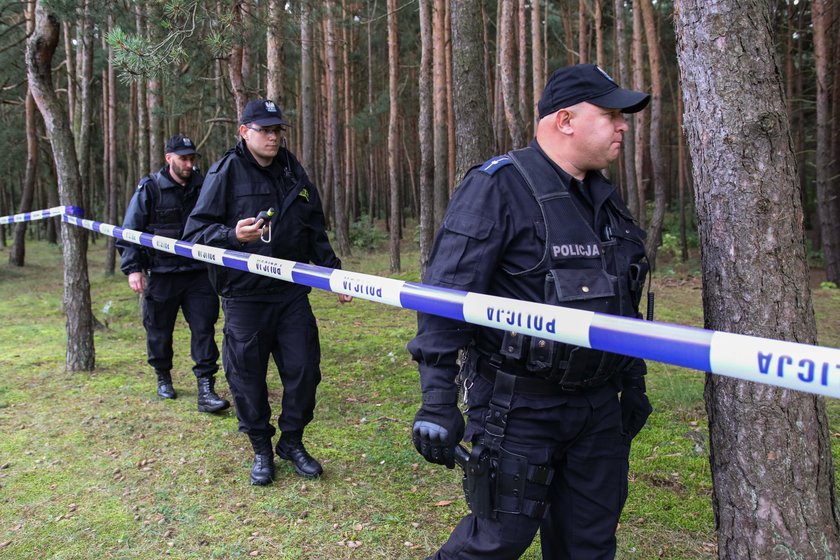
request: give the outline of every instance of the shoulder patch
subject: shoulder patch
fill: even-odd
[[[479,171],[480,171],[492,176],[500,169],[512,163],[511,158],[507,155],[503,155],[501,156],[497,156],[488,160],[479,166]]]
[[[153,183],[153,182],[152,178],[148,175],[147,175],[142,178],[141,178],[137,187],[137,191],[142,191],[144,187],[148,185]]]

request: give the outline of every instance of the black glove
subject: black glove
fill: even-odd
[[[623,431],[632,439],[636,436],[645,424],[647,419],[653,410],[645,391],[645,383],[643,377],[633,378],[624,377],[620,401],[621,406]]]
[[[462,439],[465,425],[463,416],[456,403],[451,404],[424,404],[417,412],[413,425],[412,440],[417,451],[429,462],[444,465],[451,469],[455,467],[455,448]]]

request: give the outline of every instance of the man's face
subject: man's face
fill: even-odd
[[[188,182],[193,172],[193,167],[195,159],[195,154],[181,155],[173,153],[167,153],[165,157],[170,169],[170,173],[175,180],[185,184]]]
[[[590,103],[584,102],[570,108],[571,117],[570,123],[573,127],[574,144],[577,155],[577,168],[584,170],[597,170],[605,168],[620,155],[623,134],[629,128],[623,114],[617,109],[610,109],[599,107]]]
[[[263,127],[253,123],[240,125],[240,135],[245,141],[249,150],[261,165],[266,166],[270,164],[279,151],[283,131],[283,127],[278,125]]]

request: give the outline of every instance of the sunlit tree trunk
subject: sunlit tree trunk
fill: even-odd
[[[302,0],[301,5],[300,25],[301,41],[301,100],[301,128],[302,146],[301,161],[309,173],[314,173],[315,165],[314,101],[314,85],[312,53],[313,49],[312,17],[310,0]]]
[[[643,112],[635,115],[634,162],[638,197],[635,216],[643,228],[647,222],[646,211],[646,183],[644,163],[645,148],[647,144],[647,137],[645,123],[645,113]],[[638,91],[643,91],[647,90],[644,78],[645,63],[644,58],[643,31],[643,21],[640,0],[632,0],[632,50],[631,65],[633,72],[633,88]]]
[[[681,0],[674,11],[681,82],[684,88],[686,133],[691,154],[702,253],[704,325],[713,330],[807,343],[817,342],[810,289],[795,161],[771,28],[768,0]],[[705,400],[709,417],[710,457],[719,559],[828,558],[840,557],[840,540],[828,418],[823,397],[711,374],[706,377]],[[773,356],[773,361],[784,363],[785,356]]]

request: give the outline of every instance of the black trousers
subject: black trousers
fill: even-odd
[[[627,495],[628,481],[629,442],[622,432],[620,407],[615,388],[609,385],[585,394],[559,395],[514,395],[503,447],[513,453],[526,456],[530,464],[554,466],[556,472],[548,494],[549,506],[543,519],[534,519],[522,514],[498,513],[496,519],[479,519],[469,513],[456,527],[448,540],[432,559],[439,560],[518,559],[526,550],[540,530],[543,560],[605,560],[614,558],[616,547],[615,532]],[[465,440],[477,439],[484,431],[484,420],[493,384],[476,375],[468,394],[468,425]]]
[[[194,363],[193,371],[197,378],[212,376],[218,371],[219,350],[215,341],[215,325],[219,316],[219,299],[211,285],[205,270],[191,272],[150,275],[144,295],[145,305],[143,321],[147,336],[148,362],[154,369],[167,372],[172,369],[173,347],[173,333],[178,311],[182,310],[191,332],[190,352]]]
[[[321,379],[319,334],[307,295],[298,292],[287,301],[273,302],[242,301],[236,298],[223,298],[222,304],[225,316],[223,358],[225,373],[233,398],[239,422],[239,430],[250,435],[273,435],[277,432],[271,422],[271,409],[267,384],[267,373],[269,356],[273,357],[283,385],[282,407],[278,419],[278,426],[281,432],[301,432],[313,418],[317,387]]]

